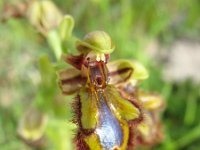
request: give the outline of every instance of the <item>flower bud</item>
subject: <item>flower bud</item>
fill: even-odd
[[[58,26],[63,17],[63,16],[59,10],[55,5],[54,3],[49,0],[44,0],[40,1],[34,1],[30,7],[28,11],[28,17],[31,23],[42,33],[46,35],[46,34],[48,31],[53,29]]]
[[[44,133],[45,128],[47,123],[47,116],[42,113],[37,111],[33,109],[29,109],[31,110],[28,110],[20,121],[18,129],[18,135],[27,143],[32,145],[33,144],[41,139]]]

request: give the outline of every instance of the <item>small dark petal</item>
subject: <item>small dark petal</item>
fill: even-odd
[[[80,55],[76,56],[69,55],[71,56],[65,56],[63,57],[64,61],[70,64],[79,70],[81,70],[82,64],[83,66],[84,58],[83,54]]]
[[[80,74],[79,70],[77,70],[73,68],[65,70],[63,70],[59,72],[58,71],[59,83],[60,88],[62,91],[62,93],[67,95],[74,94],[74,93],[79,91],[80,88],[84,85],[85,85],[87,79]]]

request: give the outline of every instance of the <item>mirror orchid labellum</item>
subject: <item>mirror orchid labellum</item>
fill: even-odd
[[[76,47],[80,54],[81,55],[75,56],[69,55],[64,57],[65,61],[73,66],[75,68],[65,69],[58,73],[59,79],[59,84],[63,93],[67,95],[72,94],[77,94],[73,104],[74,112],[74,123],[76,123],[78,127],[74,141],[76,145],[76,150],[121,150],[132,149],[140,145],[153,145],[161,141],[163,136],[162,135],[160,119],[159,119],[158,114],[164,106],[162,98],[157,95],[141,91],[138,87],[138,82],[144,80],[148,77],[148,73],[144,67],[138,62],[130,60],[117,60],[113,62],[108,62],[110,54],[114,50],[114,46],[109,35],[103,31],[97,31],[87,34],[83,40],[78,40]]]

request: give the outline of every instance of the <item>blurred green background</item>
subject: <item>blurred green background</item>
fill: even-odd
[[[80,0],[55,0],[53,1],[64,14],[69,14],[74,17],[75,23],[73,34],[80,38],[90,31],[99,30],[103,30],[109,33],[115,43],[116,49],[111,55],[111,59],[126,58],[138,60],[146,66],[150,74],[150,78],[142,83],[140,87],[144,89],[160,93],[165,99],[167,106],[161,117],[164,123],[165,139],[162,143],[152,148],[145,148],[148,149],[171,150],[175,149],[192,150],[200,150],[200,86],[199,81],[200,71],[198,58],[200,59],[200,0],[161,0],[122,0],[118,1],[112,0],[90,0],[86,1]],[[28,110],[30,117],[35,127],[47,118],[46,128],[41,130],[44,134],[44,142],[46,146],[40,149],[57,150],[71,150],[73,147],[70,140],[73,136],[74,125],[69,121],[72,117],[70,105],[74,97],[66,97],[62,96],[57,84],[56,70],[66,66],[62,61],[57,61],[54,53],[49,46],[45,38],[39,34],[26,18],[9,18],[5,21],[0,23],[0,129],[0,150],[32,150],[38,143],[31,143],[32,147],[25,144],[17,135],[18,130],[21,130],[19,123]],[[15,5],[24,2],[21,0],[0,0],[1,16],[5,13],[4,4]],[[33,107],[43,112],[43,116],[32,111]],[[172,70],[173,66],[177,66],[179,72]],[[38,134],[37,127],[33,134]],[[183,65],[185,61],[190,63]],[[193,57],[195,52],[196,58]]]

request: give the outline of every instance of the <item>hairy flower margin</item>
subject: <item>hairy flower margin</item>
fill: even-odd
[[[115,86],[119,92],[122,97],[130,101],[136,105],[140,111],[139,118],[135,123],[134,121],[134,126],[129,127],[130,131],[129,136],[133,136],[132,141],[128,141],[129,147],[144,146],[152,146],[159,143],[163,140],[162,124],[160,120],[159,113],[163,110],[165,105],[163,100],[161,96],[157,94],[149,92],[144,91],[139,88],[139,83],[144,80],[148,78],[149,74],[144,66],[138,62],[134,60],[128,60],[122,59],[110,62],[108,62],[110,55],[114,48],[114,46],[108,34],[103,31],[95,31],[87,34],[83,40],[78,40],[76,46],[80,54],[77,56],[72,56],[70,55],[64,56],[64,60],[68,63],[75,67],[73,68],[61,70],[58,74],[60,82],[59,83],[62,90],[63,94],[69,95],[78,93],[82,87],[87,86],[87,74],[84,68],[84,61],[88,59],[93,59],[97,61],[103,61],[107,64],[109,75],[109,84]],[[75,114],[75,123],[79,122],[80,117]],[[74,109],[80,109],[76,105]]]

